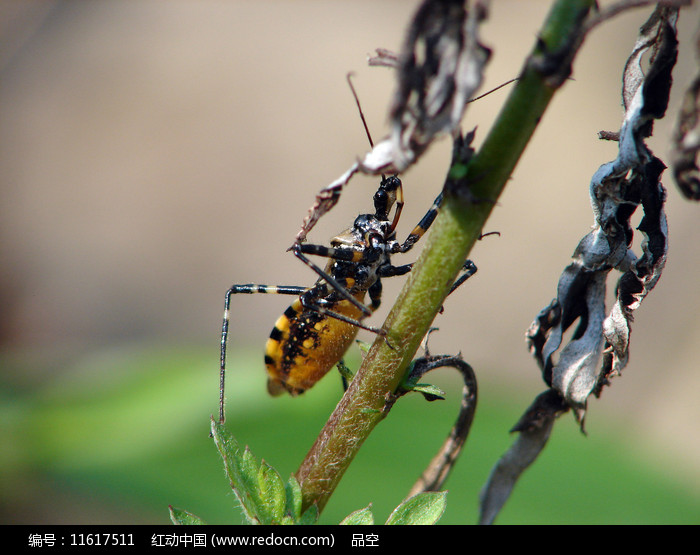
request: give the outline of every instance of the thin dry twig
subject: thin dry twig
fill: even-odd
[[[457,418],[448,436],[445,441],[412,488],[407,498],[423,492],[441,490],[460,454],[468,436],[475,413],[477,401],[477,380],[472,367],[463,360],[460,355],[454,356],[443,355],[433,356],[427,355],[415,361],[408,379],[415,382],[428,372],[437,368],[452,367],[459,371],[464,381],[459,413]],[[425,395],[429,401],[436,398]]]

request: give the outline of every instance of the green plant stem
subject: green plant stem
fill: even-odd
[[[393,401],[392,394],[398,387],[425,334],[432,323],[488,217],[554,93],[568,76],[570,63],[582,39],[582,23],[594,2],[590,0],[557,0],[546,20],[538,42],[494,125],[476,156],[466,164],[460,161],[452,164],[447,179],[444,205],[425,241],[424,248],[384,325],[388,338],[377,337],[356,376],[298,470],[297,477],[301,485],[304,509],[314,503],[322,510],[343,474],[368,435],[387,413]]]

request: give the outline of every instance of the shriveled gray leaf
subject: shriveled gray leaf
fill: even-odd
[[[395,65],[397,69],[397,86],[389,115],[391,130],[389,137],[375,145],[371,151],[355,163],[338,178],[319,192],[295,239],[301,243],[320,217],[336,204],[343,188],[357,171],[373,175],[402,172],[414,164],[436,137],[457,132],[467,104],[481,85],[483,70],[491,52],[479,42],[479,25],[487,16],[488,0],[425,0],[418,9],[408,30],[401,53],[396,59],[380,50],[382,65]]]
[[[409,29],[399,60],[398,85],[390,113],[392,131],[388,140],[391,146],[388,157],[383,163],[379,161],[363,161],[363,167],[373,171],[403,171],[419,157],[436,136],[453,133],[459,127],[467,103],[481,84],[483,68],[491,52],[479,42],[479,24],[486,18],[487,7],[485,2],[471,2],[467,10],[464,2],[445,0],[428,0],[420,6]]]
[[[693,200],[700,201],[700,169],[698,165],[698,155],[700,151],[700,67],[694,79],[684,94],[673,138],[673,148],[671,154],[671,164],[675,180],[680,190],[686,198]],[[700,63],[700,34],[697,35],[695,45],[697,58]]]
[[[493,468],[487,481],[480,493],[480,524],[492,524],[510,495],[515,484],[524,470],[533,463],[546,444],[557,417],[568,410],[568,406],[564,401],[552,388],[538,396],[516,425],[511,431],[520,433],[511,447],[499,460]]]
[[[677,9],[658,8],[643,27],[623,73],[623,101],[626,111],[619,135],[619,153],[616,159],[601,166],[590,182],[590,193],[595,222],[593,229],[581,240],[574,253],[572,262],[564,271],[559,281],[556,300],[540,313],[527,332],[529,347],[542,369],[544,380],[562,396],[574,410],[579,421],[583,423],[588,397],[598,393],[610,378],[620,373],[627,363],[632,313],[658,280],[665,263],[667,248],[667,225],[663,209],[665,192],[659,178],[665,166],[650,151],[643,140],[651,134],[653,121],[663,116],[667,107],[671,81],[671,72],[677,57],[675,30]],[[606,276],[614,269],[622,273],[617,289],[617,299],[609,314],[605,315]],[[643,235],[640,258],[631,249],[634,232],[629,219],[640,205],[645,215],[638,229]],[[562,336],[577,321],[577,326],[570,341],[562,347]],[[644,71],[641,59],[649,57],[649,67]]]
[[[624,68],[622,93],[625,114],[619,134],[619,153],[616,159],[601,166],[593,175],[589,190],[595,220],[593,229],[581,239],[569,264],[559,279],[556,298],[537,315],[526,334],[529,349],[539,366],[549,390],[539,396],[513,429],[519,436],[494,467],[481,493],[481,523],[492,523],[508,498],[520,475],[536,458],[545,446],[556,418],[571,408],[582,426],[590,394],[598,395],[611,378],[619,374],[628,362],[631,316],[658,281],[665,263],[668,246],[668,231],[664,211],[665,191],[660,180],[665,165],[646,147],[644,139],[651,135],[654,120],[663,117],[667,108],[671,82],[671,72],[677,57],[675,29],[678,9],[659,6],[642,28],[632,53]],[[605,316],[606,275],[614,269],[621,273],[616,290],[616,300],[609,314]],[[640,205],[645,213],[638,229],[642,234],[641,256],[637,257],[631,248],[634,234],[629,218]],[[577,323],[568,343],[562,347],[564,332]],[[643,70],[641,60],[648,57],[649,68]]]

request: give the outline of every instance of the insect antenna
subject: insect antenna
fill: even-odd
[[[519,78],[513,78],[476,97],[471,98],[465,102],[467,103],[471,103],[479,100],[489,95],[510,84],[519,80]]]
[[[396,210],[390,227],[390,231],[394,231],[398,223],[404,202],[403,199],[402,184],[397,175],[387,178],[383,172],[381,175],[382,179],[380,188],[375,195],[375,204],[376,216],[383,219],[388,220],[388,213],[392,206],[396,203]],[[359,98],[352,82],[353,73],[349,72],[346,76],[347,81],[353,96],[371,148],[375,147],[361,105]]]
[[[367,124],[361,106],[360,101],[352,82],[353,72],[348,72],[346,78],[358,108],[359,113],[371,148],[374,148],[374,144]],[[382,177],[384,180],[384,176],[382,173]]]

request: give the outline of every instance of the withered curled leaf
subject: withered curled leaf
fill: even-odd
[[[491,52],[479,42],[479,26],[487,14],[487,0],[425,0],[418,9],[409,27],[402,50],[397,59],[387,55],[385,50],[379,51],[380,63],[370,64],[396,66],[397,87],[389,114],[391,129],[390,134],[361,159],[357,161],[337,179],[320,191],[295,239],[301,243],[320,217],[336,204],[343,188],[357,171],[373,175],[402,172],[417,161],[436,137],[458,132],[466,105],[481,84],[483,69]]]
[[[671,73],[677,57],[676,22],[679,9],[659,6],[642,28],[623,75],[623,101],[625,113],[619,135],[619,151],[616,159],[601,166],[592,177],[589,190],[595,221],[593,229],[582,238],[559,280],[556,297],[536,317],[526,334],[529,349],[539,366],[549,389],[538,396],[513,429],[518,435],[512,446],[495,465],[481,493],[481,523],[492,523],[504,505],[521,473],[533,462],[546,445],[555,420],[571,408],[582,428],[588,400],[591,394],[598,396],[613,376],[619,375],[628,362],[630,329],[633,313],[661,276],[668,248],[668,230],[664,212],[665,190],[660,181],[665,166],[646,146],[644,139],[651,135],[654,120],[663,117],[667,107],[671,83]],[[614,269],[621,273],[616,290],[616,301],[606,317],[605,300],[607,276]],[[638,258],[631,248],[635,233],[629,219],[640,205],[645,215],[637,229],[642,233],[641,254]],[[576,323],[569,342],[562,347],[564,333]],[[648,54],[648,68],[644,72],[641,61]]]
[[[659,180],[665,166],[648,148],[643,140],[651,134],[654,119],[663,118],[668,102],[672,71],[677,55],[675,28],[677,9],[658,8],[643,28],[624,69],[622,97],[626,112],[620,131],[618,158],[600,167],[591,180],[590,194],[595,220],[594,227],[579,243],[569,264],[560,278],[556,298],[534,321],[527,334],[530,349],[541,368],[545,382],[562,396],[574,411],[579,421],[583,422],[588,397],[592,394],[598,395],[610,378],[620,373],[627,363],[631,315],[659,279],[665,263],[667,248],[667,226],[664,211],[665,190]],[[613,270],[621,271],[615,303],[606,317],[605,299],[607,275]],[[631,248],[634,235],[630,218],[640,205],[645,214],[638,228],[643,235],[641,256],[637,257]],[[576,322],[577,326],[568,343],[562,347],[563,335]],[[644,71],[640,62],[646,53],[649,57],[649,67]]]
[[[692,200],[700,201],[700,169],[698,165],[698,155],[700,151],[700,68],[693,81],[684,95],[673,139],[673,148],[671,154],[671,162],[674,178],[680,190],[685,197]],[[700,32],[696,39],[696,56],[700,62]]]

